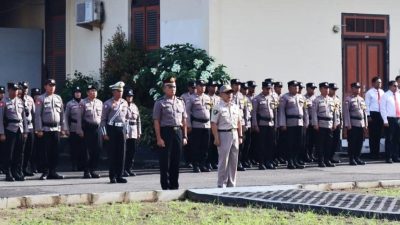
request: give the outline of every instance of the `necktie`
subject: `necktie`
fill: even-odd
[[[378,107],[380,113],[380,94],[379,89],[377,89],[378,101]]]
[[[392,93],[394,94],[394,98],[396,111],[396,117],[398,117],[399,119],[400,115],[400,104],[397,99],[396,92]]]

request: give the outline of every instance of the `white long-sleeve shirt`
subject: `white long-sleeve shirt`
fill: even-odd
[[[369,116],[371,111],[380,112],[379,103],[382,97],[382,96],[386,93],[381,89],[372,88],[368,90],[365,95],[366,111],[367,115]],[[379,92],[379,96],[378,94]]]
[[[400,107],[400,96],[399,92],[393,92],[389,90],[382,96],[380,104],[381,114],[381,115],[384,122],[386,125],[388,122],[388,117],[397,117],[396,112],[396,106],[395,99],[394,95],[396,95],[396,100],[399,107]]]

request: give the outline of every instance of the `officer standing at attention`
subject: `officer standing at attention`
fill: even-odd
[[[186,102],[187,124],[187,132],[191,134],[191,139],[188,141],[192,144],[191,149],[193,153],[193,172],[197,173],[202,172],[209,172],[211,171],[206,164],[208,150],[209,146],[210,138],[210,127],[211,129],[210,120],[211,100],[208,95],[204,94],[206,82],[202,80],[196,80],[196,93],[190,96]]]
[[[122,98],[123,93],[124,83],[120,81],[115,84],[110,86],[112,90],[113,97],[108,100],[104,103],[102,112],[101,117],[101,124],[100,126],[103,138],[104,141],[109,142],[105,144],[107,144],[109,163],[109,173],[110,183],[127,183],[127,180],[123,176],[125,159],[126,143],[126,129],[127,121],[128,105],[127,101]],[[93,94],[89,100],[90,101],[94,101]],[[97,111],[97,109],[93,107],[92,109]]]
[[[245,118],[247,109],[246,110],[247,104],[245,104],[245,98],[241,92],[240,93],[241,86],[241,82],[237,79],[233,79],[229,82],[231,83],[231,87],[233,91],[233,96],[231,99],[232,103],[236,104],[241,112],[241,120],[242,130],[244,134],[246,131],[247,123]],[[244,150],[244,146],[243,143],[245,142],[242,142],[239,147],[239,157]],[[240,161],[238,163],[238,171],[244,171],[246,170],[242,165]]]
[[[336,152],[340,151],[341,147],[341,140],[340,136],[343,123],[342,112],[342,103],[340,99],[336,94],[338,87],[336,83],[329,83],[329,91],[328,95],[333,99],[335,106],[334,104],[336,124],[338,124],[334,130],[333,131],[332,143],[330,153],[330,157],[329,159],[331,163],[338,163],[342,162],[338,159],[334,158]]]
[[[157,143],[159,150],[160,176],[161,186],[163,190],[172,189],[170,190],[179,189],[179,165],[182,148],[182,146],[187,144],[187,128],[186,124],[187,116],[185,108],[185,103],[182,99],[175,96],[176,90],[175,77],[169,77],[163,81],[163,88],[164,96],[156,101],[154,106],[153,113],[154,126]]]
[[[5,88],[4,86],[0,86],[0,103],[4,98],[5,92]],[[4,155],[5,154],[4,151],[4,142],[0,141],[0,155]],[[2,174],[4,172],[3,169],[4,168],[3,163],[4,159],[0,159],[0,174]]]
[[[279,109],[279,126],[282,131],[286,132],[285,135],[286,148],[288,161],[288,169],[302,169],[305,167],[297,162],[297,158],[300,152],[299,151],[298,144],[302,142],[303,127],[307,127],[309,122],[308,118],[306,101],[304,97],[298,93],[298,82],[294,80],[288,82],[288,86],[289,92],[285,94],[280,98]]]
[[[252,129],[258,134],[257,140],[259,165],[259,170],[272,169],[277,169],[273,163],[274,157],[274,141],[275,136],[276,116],[278,103],[272,95],[272,84],[270,83],[262,82],[262,92],[253,99]]]
[[[319,84],[319,89],[321,94],[313,101],[312,116],[312,123],[314,128],[317,132],[317,136],[318,164],[319,167],[334,167],[335,165],[330,160],[331,155],[330,151],[332,143],[332,133],[336,128],[339,125],[335,117],[335,104],[333,99],[328,95],[329,87],[328,82],[323,82]]]
[[[28,127],[27,138],[24,145],[23,162],[22,169],[25,177],[26,176],[32,176],[34,175],[31,168],[29,168],[29,163],[31,160],[34,142],[34,136],[33,121],[35,110],[35,105],[34,101],[32,97],[28,95],[29,87],[28,83],[24,81],[25,82],[20,82],[19,85],[21,89],[21,98],[23,102],[24,106],[24,111],[26,116],[27,122]]]
[[[316,132],[311,124],[305,129],[306,134],[305,137],[306,138],[305,143],[306,152],[305,161],[309,163],[317,160],[314,155],[316,150],[316,143],[317,141]],[[311,121],[312,109],[312,104],[316,97],[315,93],[315,89],[318,87],[313,83],[307,83],[306,86],[306,93],[304,96],[306,100],[307,107],[309,118],[310,122]]]
[[[246,81],[241,84],[240,90],[243,96],[244,100],[245,107],[244,114],[244,118],[246,126],[243,129],[243,142],[241,150],[239,153],[239,162],[242,166],[244,168],[249,168],[249,166],[247,162],[247,158],[248,154],[251,144],[252,141],[251,136],[251,127],[252,105],[252,101],[250,97],[248,97],[248,90],[249,88]]]
[[[83,178],[87,179],[94,178],[100,178],[100,175],[96,171],[97,168],[101,150],[100,139],[101,134],[99,130],[100,125],[102,116],[103,105],[102,101],[97,98],[97,89],[94,85],[90,84],[87,88],[87,97],[80,102],[80,112],[81,116],[78,119],[82,120],[77,123],[82,125],[78,127],[78,134],[83,135],[85,142],[85,156],[86,156],[84,168],[84,174]]]
[[[138,107],[136,105],[133,101],[134,94],[133,89],[126,89],[124,92],[124,99],[128,102],[127,125],[126,156],[125,165],[124,176],[137,176],[133,171],[134,156],[136,152],[137,146],[137,140],[139,140],[141,135],[141,121]]]
[[[250,113],[249,129],[245,132],[244,136],[244,150],[241,154],[241,162],[243,167],[246,168],[251,168],[252,166],[250,159],[255,158],[253,153],[254,151],[257,140],[256,138],[257,134],[251,129],[251,122],[252,124],[251,118],[253,114],[253,107],[252,102],[255,97],[256,97],[255,93],[255,89],[257,86],[255,81],[251,80],[246,82],[247,88],[248,86],[247,97],[247,101],[249,104],[248,109],[250,109],[249,115]]]
[[[61,179],[65,178],[56,172],[56,168],[58,164],[60,133],[64,134],[65,129],[64,118],[64,109],[61,97],[55,93],[56,83],[54,79],[49,79],[44,82],[45,93],[39,96],[35,104],[36,109],[34,123],[35,132],[38,138],[43,138],[43,147],[42,151],[43,169],[43,173],[40,178],[41,180],[52,179]]]
[[[66,104],[65,111],[65,125],[69,139],[71,159],[72,159],[73,170],[77,170],[82,169],[85,164],[86,157],[84,155],[86,151],[84,143],[83,134],[81,131],[81,111],[79,103],[81,102],[81,91],[80,87],[75,87],[72,92],[73,98]]]
[[[278,129],[276,129],[274,152],[274,156],[275,160],[279,163],[284,164],[286,163],[285,158],[285,154],[284,156],[285,151],[284,132],[280,132],[282,131]],[[281,81],[276,81],[273,86],[274,90],[273,91],[276,100],[278,104],[277,106],[277,110],[276,121],[279,121],[279,104],[282,93],[282,89],[283,85]],[[278,123],[276,123],[276,128],[278,125]]]
[[[356,82],[351,84],[352,95],[345,98],[345,101],[343,107],[343,114],[344,126],[346,127],[347,131],[348,146],[349,162],[350,165],[365,165],[364,161],[360,160],[360,156],[363,143],[364,139],[364,135],[367,131],[368,123],[366,111],[366,105],[364,99],[360,96],[360,92],[361,87],[360,83]]]
[[[23,101],[17,96],[18,94],[19,85],[14,83],[8,83],[8,98],[6,98],[0,102],[0,141],[5,142],[4,160],[4,165],[6,177],[6,181],[12,182],[16,180],[19,181],[25,181],[24,175],[22,170],[23,158],[23,154],[24,140],[27,136],[28,131],[27,126],[26,114],[25,114]]]
[[[236,179],[239,149],[239,145],[242,141],[242,127],[241,122],[242,118],[241,114],[242,112],[237,105],[232,103],[233,89],[228,85],[224,85],[219,89],[221,100],[219,104],[213,108],[211,119],[212,132],[214,137],[214,143],[218,148],[219,159],[218,170],[218,179],[217,184],[218,188],[232,187],[236,187]]]
[[[380,105],[381,99],[385,92],[381,89],[382,85],[381,77],[377,76],[372,78],[371,82],[373,87],[368,90],[365,95],[365,101],[367,109],[368,121],[369,135],[370,157],[374,159],[379,159],[380,141],[382,133],[383,121],[381,116],[381,112]]]
[[[42,142],[42,139],[38,138],[35,134],[34,141],[34,143],[32,152],[32,156],[30,162],[31,168],[33,173],[37,173],[40,165],[39,164],[41,157],[40,153],[40,149],[42,149],[40,146]],[[33,99],[35,104],[41,94],[41,90],[38,88],[32,88],[30,92]],[[36,112],[36,103],[35,105],[35,114]],[[34,120],[33,123],[34,125]]]
[[[191,148],[191,144],[189,140],[188,140],[187,144],[182,148],[184,148],[183,155],[186,162],[186,166],[189,168],[193,168],[192,159],[193,161],[194,154],[192,149]],[[185,105],[190,96],[196,93],[196,84],[194,80],[190,80],[187,84],[187,89],[188,91],[182,94],[181,97],[185,103]],[[188,136],[189,134],[188,138],[191,139],[191,135],[189,132]]]
[[[210,135],[210,146],[208,149],[208,157],[207,162],[209,170],[218,169],[218,155],[217,146],[214,145],[214,139],[213,135]],[[212,108],[218,104],[220,100],[220,97],[216,94],[218,87],[218,83],[215,81],[210,80],[207,86],[207,94],[210,98],[211,102],[210,116],[212,112]]]

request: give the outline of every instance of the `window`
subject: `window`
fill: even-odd
[[[147,50],[152,50],[160,48],[160,7],[159,0],[135,0],[132,2],[131,15],[131,38],[138,47]]]
[[[351,35],[358,36],[356,35],[365,36],[386,36],[388,28],[387,23],[387,16],[379,16],[371,15],[373,16],[361,15],[344,15],[344,24],[343,35]]]

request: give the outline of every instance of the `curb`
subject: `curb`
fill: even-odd
[[[144,202],[165,202],[177,200],[184,200],[188,198],[189,190],[161,190],[137,192],[112,192],[98,193],[76,194],[65,194],[61,195],[57,194],[39,195],[30,195],[19,197],[10,197],[0,198],[0,209],[8,209],[32,207],[45,207],[61,205],[75,205],[79,204],[94,205],[117,203]],[[381,181],[342,182],[332,183],[310,184],[304,184],[286,185],[286,188],[301,189],[319,191],[329,191],[349,189],[360,188],[383,188],[400,186],[400,180],[383,180]],[[283,187],[282,185],[273,185],[264,187],[275,188]],[[213,189],[221,191],[225,189]],[[241,188],[250,188],[248,187],[238,187]]]

